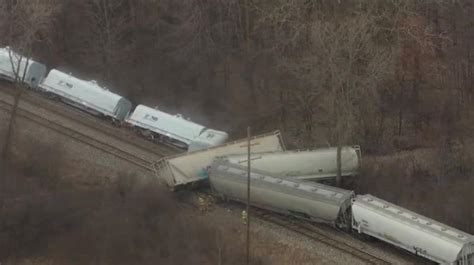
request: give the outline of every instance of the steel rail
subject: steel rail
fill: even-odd
[[[252,215],[253,215],[263,220],[288,229],[296,233],[304,236],[310,239],[324,244],[348,254],[368,264],[382,264],[387,265],[392,263],[385,260],[372,254],[350,245],[345,242],[338,240],[336,240],[322,233],[315,230],[307,221],[290,219],[258,208],[252,208]]]
[[[100,141],[92,137],[64,126],[56,122],[49,120],[34,113],[25,109],[19,108],[16,114],[20,117],[33,122],[74,139],[79,142],[83,143],[107,153],[145,169],[149,170],[154,172],[153,161],[149,161],[140,157],[125,151],[114,146]],[[11,107],[14,104],[0,99],[0,101],[4,106],[0,106],[0,110],[1,109],[7,112],[11,112]],[[6,108],[5,105],[11,106]]]
[[[169,144],[163,143],[152,145],[158,148],[153,148],[144,144],[139,144],[136,140],[143,140],[145,138],[134,135],[123,135],[124,131],[117,127],[111,125],[96,117],[76,108],[70,106],[59,101],[55,101],[45,98],[40,92],[28,90],[24,90],[21,100],[36,107],[42,108],[55,114],[75,121],[75,122],[85,126],[99,131],[113,138],[127,143],[152,154],[161,157],[172,155],[182,150]],[[14,92],[9,89],[0,91],[13,97]],[[58,110],[57,103],[61,103],[67,110]],[[168,150],[155,150],[158,149],[166,149]],[[80,115],[80,119],[76,118]],[[137,139],[129,139],[132,137]],[[6,83],[5,86],[9,86]]]

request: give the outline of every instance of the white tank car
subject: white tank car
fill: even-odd
[[[220,145],[228,139],[228,134],[221,131],[211,129],[193,122],[182,117],[180,114],[172,115],[154,108],[152,108],[142,105],[138,105],[130,116],[125,120],[131,125],[142,130],[142,131],[147,132],[149,137],[166,137],[170,139],[172,143],[180,147],[188,149],[188,151],[193,151]]]
[[[155,164],[156,172],[158,178],[165,180],[172,189],[179,189],[179,187],[198,185],[201,182],[208,179],[208,169],[211,165],[215,157],[231,154],[239,154],[247,152],[247,148],[248,139],[244,138],[236,141],[226,143],[222,145],[210,148],[163,158]],[[250,142],[253,151],[259,152],[274,151],[282,151],[286,149],[280,132],[276,131],[269,133],[251,137]]]
[[[350,208],[351,200],[354,196],[355,192],[317,183],[305,182],[296,179],[272,177],[267,172],[256,170],[251,170],[251,204],[255,206],[277,212],[311,220],[311,221],[325,223],[338,227],[344,228],[350,226]],[[216,192],[229,199],[242,202],[246,202],[247,194],[247,167],[231,164],[217,157],[210,168],[209,177],[211,188]]]
[[[132,106],[131,102],[122,96],[115,94],[100,86],[94,81],[86,81],[54,69],[49,72],[47,77],[40,83],[39,88],[50,95],[57,96],[67,103],[89,112],[95,115],[103,115],[122,122],[131,110]]]
[[[471,265],[474,264],[474,237],[466,233],[433,220],[378,198],[371,195],[359,195],[353,200],[352,207],[352,227],[360,233],[369,235],[441,264]]]
[[[0,78],[10,81],[14,81],[17,75],[14,73],[17,73],[20,80],[22,80],[24,75],[24,81],[28,86],[33,88],[37,87],[39,83],[45,76],[47,71],[46,66],[31,59],[26,58],[15,52],[8,47],[0,48]]]
[[[304,180],[321,180],[335,178],[337,174],[337,148],[320,148],[322,149],[294,151],[254,153],[251,154],[251,164],[252,168],[268,172],[275,176],[282,177],[292,177]],[[360,166],[361,152],[359,146],[344,146],[341,150],[341,176],[352,176],[357,175]],[[238,155],[228,155],[223,158],[231,163],[243,165],[247,164],[247,154],[240,154]]]

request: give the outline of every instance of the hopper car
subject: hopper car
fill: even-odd
[[[282,177],[292,177],[304,180],[313,180],[318,181],[330,179],[334,179],[337,174],[337,148],[322,148],[311,150],[296,150],[281,152],[272,152],[252,153],[250,158],[251,160],[251,166],[253,169],[262,170],[270,173],[275,176]],[[361,150],[359,146],[345,146],[341,148],[341,176],[353,176],[357,175],[360,167],[361,154]],[[238,155],[229,155],[222,158],[234,164],[246,165],[248,158],[246,154],[240,154]]]
[[[228,138],[228,134],[226,132],[215,130],[193,122],[189,119],[185,119],[181,114],[172,115],[154,108],[148,107],[144,105],[138,105],[133,112],[125,121],[132,126],[143,135],[153,140],[164,141],[169,142],[179,147],[186,149],[191,152],[223,144]]]
[[[25,57],[17,53],[8,47],[4,48],[0,48],[0,78],[11,82],[19,80],[28,86],[33,88],[37,86],[45,76],[47,70],[45,65],[37,62],[30,58]]]
[[[88,112],[94,115],[109,117],[114,121],[119,123],[125,119],[132,109],[132,103],[125,98],[112,92],[105,88],[98,85],[94,80],[88,81],[77,78],[69,74],[53,69],[49,73],[45,79],[38,86],[39,90],[54,98],[58,98],[62,101],[68,104]]]
[[[274,133],[253,137],[251,143],[254,152],[251,156],[251,202],[254,206],[311,221],[325,223],[337,228],[352,229],[352,232],[370,236],[440,264],[459,265],[474,265],[474,237],[466,233],[371,195],[356,195],[351,191],[305,180],[322,180],[334,178],[337,170],[337,148],[297,151],[286,151],[280,133]],[[91,81],[83,80],[55,69],[51,70],[47,76],[47,66],[14,52],[10,47],[0,48],[0,79],[13,82],[18,80],[28,87],[37,90],[97,116],[105,116],[117,123],[125,122],[150,139],[162,141],[167,141],[177,146],[187,149],[189,153],[162,159],[156,165],[157,175],[167,180],[170,186],[175,187],[192,184],[207,178],[213,191],[223,197],[242,202],[246,202],[247,182],[247,139],[224,144],[229,137],[226,132],[215,130],[193,122],[179,114],[174,115],[139,104],[132,113],[132,102]],[[341,176],[356,176],[360,167],[361,154],[359,146],[341,148]]]
[[[346,229],[350,223],[350,210],[351,200],[354,196],[354,192],[318,183],[308,182],[304,182],[296,179],[288,178],[275,177],[268,173],[260,170],[251,170],[251,204],[257,207],[293,216],[315,222],[328,224],[335,227]],[[217,157],[211,166],[209,174],[210,184],[213,191],[225,198],[241,202],[245,202],[247,197],[247,167],[229,163]]]
[[[366,195],[358,195],[353,199],[352,206],[352,228],[358,233],[370,236],[423,257],[440,264],[459,265],[474,265],[474,237],[471,235],[421,215],[394,204],[388,202],[374,196],[368,194]]]
[[[53,68],[48,74],[46,66],[16,53],[8,47],[0,48],[0,78],[9,81],[19,80],[30,88],[41,92],[50,98],[58,99],[70,105],[94,115],[111,119],[116,125],[120,125],[125,121],[132,127],[148,138],[162,142],[166,142],[189,151],[194,151],[217,146],[227,141],[228,136],[226,132],[215,130],[193,122],[179,114],[172,115],[162,111],[139,104],[132,113],[132,103],[127,99],[101,86],[95,81],[84,80]]]
[[[242,154],[247,152],[247,143],[248,139],[245,138],[209,148],[177,155],[164,158],[158,161],[155,165],[157,171],[157,175],[162,179],[166,180],[169,187],[174,190],[184,187],[197,187],[199,183],[208,181],[208,171],[215,157],[231,154]],[[277,151],[281,151],[285,150],[284,142],[281,133],[278,131],[255,136],[250,139],[251,149],[258,152]]]

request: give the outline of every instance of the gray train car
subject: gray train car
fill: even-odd
[[[86,81],[54,69],[49,72],[48,76],[39,84],[40,90],[56,97],[58,97],[65,102],[76,107],[98,116],[103,115],[112,118],[113,120],[122,121],[128,116],[132,108],[131,102],[125,98],[112,92],[100,86],[94,81]]]
[[[368,235],[374,237],[440,264],[461,265],[474,265],[474,237],[471,235],[421,215],[368,194],[366,195],[357,195],[352,204],[352,228],[359,233]]]
[[[36,88],[41,81],[45,76],[47,71],[46,66],[42,64],[37,62],[30,58],[29,59],[15,52],[9,47],[0,48],[0,78],[12,82],[16,80],[20,80],[28,86],[32,88]]]
[[[251,165],[253,169],[262,170],[270,173],[275,176],[282,177],[290,177],[297,178],[301,180],[312,180],[317,181],[336,178],[337,172],[337,148],[322,148],[311,150],[301,150],[278,152],[273,152],[251,153]],[[359,146],[345,146],[341,148],[341,176],[357,176],[360,167],[361,151]],[[231,163],[243,165],[247,165],[247,154],[239,154],[237,155],[228,155],[223,158]]]
[[[335,227],[344,228],[350,227],[350,212],[351,200],[354,196],[354,192],[338,188],[317,183],[305,182],[296,179],[272,177],[268,172],[256,170],[251,170],[251,204],[257,207],[310,220],[314,222],[325,223]],[[232,164],[220,158],[216,158],[211,166],[209,173],[209,179],[211,187],[215,192],[229,199],[242,202],[246,202],[247,194],[247,167]]]

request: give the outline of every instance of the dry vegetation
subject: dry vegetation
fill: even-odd
[[[81,0],[59,1],[0,0],[0,45],[10,45],[48,65],[75,73],[79,76],[96,79],[137,103],[159,105],[161,109],[173,112],[177,111],[216,128],[227,130],[237,137],[244,133],[243,127],[250,123],[256,133],[281,128],[290,147],[310,147],[323,145],[360,144],[364,151],[364,171],[356,186],[357,192],[370,192],[474,234],[474,210],[472,192],[474,173],[472,152],[474,131],[473,83],[474,7],[471,0],[439,1],[392,0],[387,1],[353,0],[345,1],[323,0],[312,1],[300,0],[187,0]],[[80,205],[92,219],[70,223],[78,238],[58,242],[79,241],[91,254],[73,253],[71,244],[58,244],[74,257],[115,262],[106,243],[94,239],[93,233],[86,233],[81,239],[82,231],[109,232],[108,221],[126,234],[129,226],[147,227],[147,218],[160,218],[155,212],[149,217],[144,217],[145,212],[154,208],[167,210],[167,205],[155,202],[163,199],[136,192],[126,204],[108,207],[111,189],[89,195],[79,192],[73,194],[102,202]],[[184,257],[174,252],[174,248],[159,254],[148,249],[131,248],[111,233],[100,240],[109,240],[114,247],[137,252],[138,257],[151,256],[179,264]],[[16,165],[15,182],[19,183],[29,176],[54,175],[54,169],[32,159],[32,164]],[[45,200],[45,208],[54,220],[77,200],[72,198],[57,206],[53,199]],[[185,239],[168,242],[178,247],[191,248],[194,241],[186,239],[202,236],[199,231],[179,230]],[[126,175],[121,182],[118,194],[126,194],[132,182]],[[197,253],[214,253],[213,243],[205,243]],[[130,222],[112,217],[123,213],[120,207],[125,207]],[[57,178],[37,185],[54,189]],[[137,243],[149,240],[145,232]],[[162,223],[149,231],[160,231]],[[60,222],[69,223],[66,213]],[[202,254],[207,258],[215,258],[214,254]],[[168,216],[180,216],[172,210]],[[48,245],[41,241],[35,247]],[[57,238],[61,232],[51,232]]]
[[[199,214],[187,210],[178,195],[170,192],[153,181],[139,181],[132,175],[124,174],[117,176],[116,180],[104,187],[82,188],[72,185],[57,175],[57,167],[61,165],[62,153],[60,147],[34,144],[27,155],[31,162],[13,158],[10,165],[8,189],[2,191],[4,196],[0,227],[0,260],[9,264],[14,264],[23,259],[45,259],[52,264],[217,264],[240,264],[243,260],[243,242],[238,238],[229,238],[230,234],[221,229],[214,227],[209,220],[199,218]],[[259,264],[258,257],[254,257],[255,264]]]
[[[386,153],[398,150],[439,145],[449,137],[460,137],[458,131],[471,132],[472,128],[472,33],[472,4],[468,1],[423,1],[403,0],[376,2],[364,0],[330,1],[281,0],[270,2],[250,0],[212,1],[193,0],[184,2],[164,0],[153,1],[109,0],[36,1],[2,0],[0,28],[1,44],[13,46],[25,54],[31,54],[51,67],[57,67],[84,77],[97,79],[135,101],[156,105],[166,110],[184,112],[199,121],[240,134],[239,125],[251,122],[258,131],[279,128],[283,129],[292,145],[300,147],[319,144],[358,143],[371,152]]]

